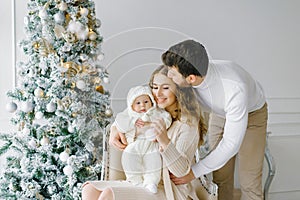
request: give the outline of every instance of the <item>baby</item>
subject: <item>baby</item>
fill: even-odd
[[[157,142],[154,142],[156,136],[151,126],[151,121],[160,118],[164,119],[167,129],[171,124],[172,120],[170,114],[166,111],[157,107],[153,96],[149,87],[147,86],[137,86],[130,89],[127,96],[127,108],[122,112],[117,114],[114,125],[115,124],[118,131],[124,133],[129,143],[125,149],[122,156],[122,164],[127,180],[136,185],[140,185],[146,187],[150,192],[155,193],[157,192],[157,187],[161,177],[161,173],[162,163],[159,151],[159,147]],[[138,119],[140,119],[146,123],[142,128],[137,128],[135,124]]]

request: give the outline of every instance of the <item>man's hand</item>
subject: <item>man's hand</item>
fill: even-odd
[[[112,126],[110,130],[109,144],[122,151],[123,150],[125,149],[127,145],[127,141],[126,138],[124,134],[119,132],[116,128],[115,126]]]
[[[195,177],[191,169],[190,172],[186,175],[182,177],[176,177],[172,174],[170,174],[170,177],[172,181],[173,181],[175,185],[185,184],[188,183],[194,179],[195,179]]]

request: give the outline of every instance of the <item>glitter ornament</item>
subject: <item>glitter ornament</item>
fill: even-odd
[[[68,165],[64,167],[63,170],[64,174],[68,176],[71,176],[73,173],[73,168],[69,165]]]
[[[13,102],[10,102],[6,104],[6,110],[11,113],[15,112],[17,109],[17,104]]]
[[[35,97],[42,98],[44,95],[44,91],[40,88],[36,88],[34,91],[34,93]]]
[[[46,108],[47,112],[54,112],[56,109],[56,104],[52,102],[48,103],[50,104],[47,104]]]

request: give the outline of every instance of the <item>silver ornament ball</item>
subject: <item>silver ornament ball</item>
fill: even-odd
[[[6,104],[6,110],[11,113],[15,112],[17,109],[17,104],[13,102],[10,102]]]

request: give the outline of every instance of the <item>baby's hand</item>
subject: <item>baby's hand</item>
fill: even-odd
[[[136,120],[135,125],[136,127],[141,128],[145,125],[145,122],[139,118],[139,119]]]

